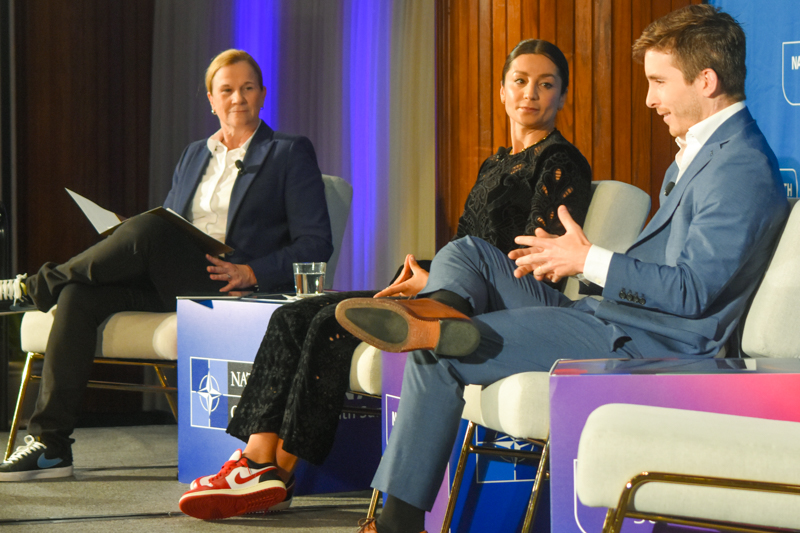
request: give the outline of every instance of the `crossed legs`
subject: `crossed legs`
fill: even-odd
[[[423,294],[441,290],[452,291],[470,302],[475,312],[473,322],[481,333],[481,343],[476,351],[464,358],[441,358],[428,351],[412,351],[407,360],[399,409],[389,444],[373,481],[374,487],[421,510],[431,510],[453,445],[464,404],[463,391],[466,384],[486,385],[513,374],[528,371],[548,371],[556,360],[564,358],[581,359],[612,357],[641,357],[622,330],[593,317],[591,301],[572,302],[553,289],[529,276],[519,279],[513,277],[514,264],[503,253],[478,238],[465,238],[446,245],[434,259],[428,284]]]
[[[48,447],[65,452],[69,449],[77,411],[86,386],[96,349],[97,327],[112,313],[128,310],[163,312],[175,310],[175,296],[189,292],[217,292],[223,283],[210,280],[205,268],[207,264],[204,254],[186,235],[169,223],[153,215],[140,215],[129,220],[113,234],[63,264],[48,263],[27,280],[28,294],[39,309],[45,312],[57,303],[58,307],[47,345],[39,396],[28,430],[31,435],[39,436]]]

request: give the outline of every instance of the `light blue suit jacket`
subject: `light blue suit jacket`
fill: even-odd
[[[604,299],[595,310],[595,316],[618,325],[630,336],[645,357],[674,356],[714,356],[735,328],[766,268],[789,211],[775,155],[747,109],[743,109],[722,124],[698,153],[668,196],[664,192],[667,184],[678,176],[678,166],[673,162],[666,174],[660,198],[661,207],[626,254],[614,254],[602,294]]]

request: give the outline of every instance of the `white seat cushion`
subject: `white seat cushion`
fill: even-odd
[[[95,357],[143,359],[177,360],[177,320],[176,313],[131,312],[117,313],[108,318],[98,329],[98,350]],[[46,313],[37,311],[24,313],[20,331],[22,351],[45,354],[47,342],[57,306]]]
[[[526,372],[507,377],[484,388],[476,385],[467,386],[464,393],[465,405],[462,418],[470,420],[488,428],[505,433],[516,438],[530,438],[543,440],[547,438],[549,433],[549,372]]]
[[[26,312],[23,316],[20,329],[20,343],[22,351],[26,352],[41,353],[45,353],[46,345],[53,322],[56,308],[54,307],[46,313],[36,311]]]
[[[97,357],[118,358],[177,360],[177,318],[176,313],[116,312],[98,328],[98,350]],[[365,343],[361,343],[354,352],[351,363],[350,388],[355,391],[376,395],[381,395],[381,351]],[[47,341],[57,308],[55,307],[46,313],[37,311],[25,313],[21,326],[21,347],[24,352],[45,353]]]
[[[382,351],[366,343],[362,342],[356,347],[351,361],[350,378],[350,389],[357,392],[362,392],[373,395],[380,395],[382,389],[381,380],[382,358]]]
[[[800,423],[657,407],[622,404],[608,404],[598,408],[588,418],[580,438],[576,484],[578,497],[586,506],[615,508],[625,484],[633,477],[644,471],[674,473],[783,483],[800,485]],[[800,496],[743,491],[695,486],[649,483],[638,489],[634,501],[635,510],[645,512],[730,521],[796,529],[800,526]]]
[[[797,275],[800,260],[800,203],[796,203],[793,208],[768,268],[754,298],[745,320],[742,342],[742,350],[752,357],[795,358],[800,357],[800,313],[796,313],[798,297],[800,297],[800,279]]]
[[[177,360],[177,314],[173,312],[169,313],[156,313],[129,311],[112,314],[98,330],[98,357],[115,358],[148,359]]]

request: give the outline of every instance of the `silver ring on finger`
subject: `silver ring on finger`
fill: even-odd
[[[233,279],[232,278],[231,274],[227,274],[228,281],[229,280]]]

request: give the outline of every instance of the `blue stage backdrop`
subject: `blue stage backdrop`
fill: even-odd
[[[751,0],[712,0],[708,2],[732,15],[743,26],[747,40],[747,60],[746,103],[777,156],[788,197],[798,198],[798,174],[800,170],[800,91],[800,2],[796,0],[771,0],[764,2],[755,2]]]

